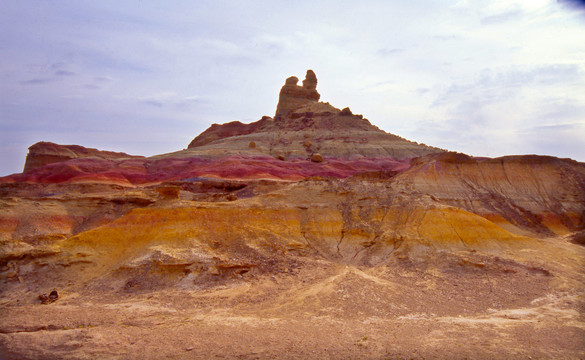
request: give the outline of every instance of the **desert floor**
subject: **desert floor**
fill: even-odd
[[[318,259],[297,258],[277,265],[269,272],[251,271],[197,282],[187,276],[176,282],[177,276],[170,273],[158,275],[156,283],[145,273],[141,281],[118,283],[115,275],[98,283],[61,285],[59,300],[42,306],[37,299],[40,290],[48,288],[41,278],[3,286],[0,311],[0,359],[392,359],[489,359],[585,358],[585,321],[583,275],[580,269],[582,254],[564,264],[559,263],[541,267],[537,261],[530,265],[503,257],[460,252],[435,254],[430,257],[402,258],[383,266],[371,267],[355,267]],[[166,277],[170,284],[161,284],[160,279]]]

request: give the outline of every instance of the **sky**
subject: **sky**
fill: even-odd
[[[22,171],[28,147],[41,140],[148,156],[180,150],[211,124],[238,120],[247,123],[275,114],[279,90],[288,76],[303,78],[307,68],[316,72],[321,99],[339,108],[349,107],[383,130],[421,143],[476,156],[494,157],[513,154],[537,154],[571,158],[585,162],[585,7],[581,1],[559,0],[488,0],[352,1],[338,0],[164,1],[76,1],[0,0],[0,176]]]

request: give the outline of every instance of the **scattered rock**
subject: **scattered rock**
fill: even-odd
[[[302,120],[302,125],[303,123],[304,127],[310,127],[314,125],[314,120],[311,118],[310,118],[307,117]]]
[[[572,235],[571,240],[574,243],[580,245],[584,245],[585,247],[585,230],[583,230],[579,232],[576,232]]]
[[[322,155],[318,153],[313,153],[310,160],[313,162],[320,163],[324,161],[324,159]]]
[[[40,294],[38,297],[38,298],[41,302],[41,304],[49,304],[55,302],[57,299],[58,301],[59,295],[58,293],[55,289],[48,294]]]

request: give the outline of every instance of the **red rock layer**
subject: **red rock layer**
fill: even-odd
[[[24,182],[35,183],[65,183],[102,182],[129,186],[198,177],[215,177],[229,179],[256,179],[261,178],[283,180],[297,180],[312,176],[318,176],[342,178],[369,171],[401,171],[409,167],[408,160],[399,161],[391,158],[363,159],[350,160],[327,158],[321,163],[298,159],[283,161],[269,157],[254,157],[230,156],[217,159],[207,159],[195,157],[187,158],[166,158],[157,160],[138,158],[119,160],[92,158],[77,159],[50,164],[21,174],[16,174],[0,178],[0,183]]]

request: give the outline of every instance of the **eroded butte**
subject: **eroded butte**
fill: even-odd
[[[183,359],[202,358],[256,359],[541,358],[585,358],[584,278],[585,240],[585,165],[574,160],[535,155],[494,158],[476,158],[412,142],[378,129],[363,117],[319,101],[316,75],[309,70],[301,87],[296,76],[285,80],[275,115],[250,124],[236,122],[212,126],[194,139],[185,150],[150,158],[43,142],[31,146],[23,173],[0,178],[0,342],[2,359]]]

